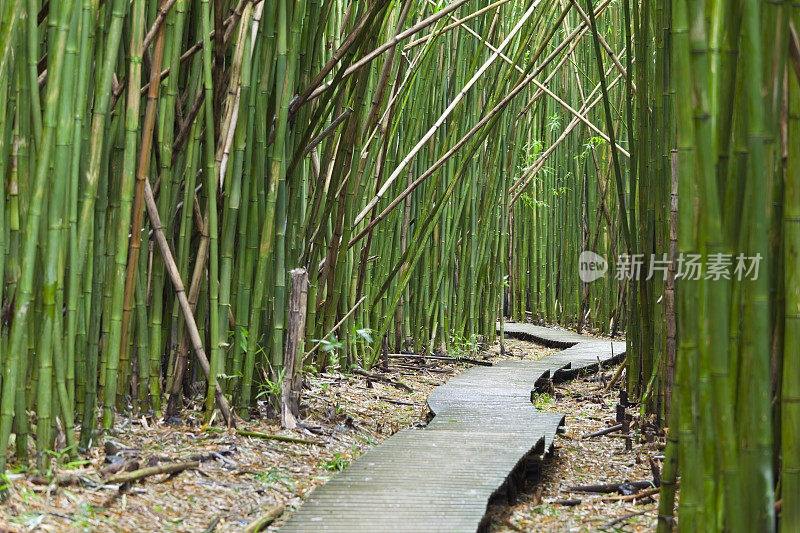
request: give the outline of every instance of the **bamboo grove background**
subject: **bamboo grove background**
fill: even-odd
[[[16,460],[26,457],[28,434],[35,437],[40,462],[47,463],[58,425],[66,436],[67,455],[96,440],[95,428],[112,429],[115,413],[154,411],[175,417],[192,385],[205,383],[207,412],[217,403],[224,418],[246,416],[256,397],[279,381],[282,366],[288,270],[302,265],[312,271],[305,360],[307,368],[373,364],[382,349],[449,350],[452,344],[473,346],[479,335],[493,337],[507,258],[510,188],[535,144],[533,127],[544,114],[543,81],[577,70],[575,57],[591,46],[588,15],[559,2],[385,2],[190,2],[185,0],[88,2],[5,2],[1,45],[3,105],[2,170],[6,185],[2,217],[4,311],[1,341],[3,365],[0,452],[5,463],[11,433]],[[607,0],[594,10],[611,14]]]
[[[456,352],[494,338],[496,319],[533,320],[627,336],[627,390],[656,424],[669,427],[659,528],[671,528],[676,476],[681,472],[680,525],[687,530],[774,530],[779,499],[781,530],[800,529],[800,429],[798,229],[800,194],[796,156],[800,47],[794,28],[798,8],[786,1],[512,0],[298,0],[6,0],[0,8],[0,173],[5,182],[0,214],[2,310],[0,329],[0,462],[25,462],[34,448],[39,466],[94,444],[120,415],[148,412],[175,418],[187,398],[203,402],[209,417],[216,405],[227,424],[245,416],[281,382],[289,270],[307,267],[310,281],[304,369],[373,365],[386,350]],[[677,253],[709,255],[722,252],[764,257],[757,280],[676,279]],[[614,264],[620,253],[670,258],[669,269],[635,279],[615,279]],[[588,285],[578,279],[578,254],[592,249],[613,263],[609,275]]]

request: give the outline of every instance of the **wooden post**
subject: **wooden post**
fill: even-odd
[[[302,381],[302,364],[300,357],[305,331],[305,325],[307,313],[308,281],[308,273],[306,269],[301,268],[290,271],[290,286],[287,337],[283,358],[284,370],[281,392],[281,418],[282,426],[291,430],[296,427],[299,414],[299,404]]]

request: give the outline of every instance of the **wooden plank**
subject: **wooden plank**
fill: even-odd
[[[551,451],[558,428],[564,423],[564,414],[539,411],[531,402],[533,392],[539,384],[550,379],[558,380],[624,355],[624,344],[594,339],[567,331],[522,324],[506,324],[506,332],[548,345],[565,348],[562,352],[534,361],[503,360],[491,367],[474,367],[436,388],[428,398],[428,404],[435,416],[425,429],[404,429],[361,456],[351,465],[315,491],[281,529],[286,532],[323,531],[351,532],[368,531],[448,532],[475,531],[483,525],[488,503],[501,489],[517,466],[530,457],[541,457]]]

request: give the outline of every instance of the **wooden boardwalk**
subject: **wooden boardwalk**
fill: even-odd
[[[435,416],[426,428],[402,430],[361,456],[349,467],[316,490],[281,529],[286,532],[300,531],[375,532],[383,531],[458,532],[475,531],[483,528],[487,506],[491,498],[514,492],[512,477],[550,452],[558,429],[564,422],[564,415],[539,411],[531,402],[534,391],[548,386],[548,381],[566,379],[583,370],[593,369],[624,354],[625,343],[596,340],[568,331],[523,324],[506,324],[506,334],[565,350],[535,361],[504,360],[491,367],[474,367],[436,388],[427,400]]]

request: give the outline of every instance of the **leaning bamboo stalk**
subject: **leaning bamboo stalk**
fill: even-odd
[[[202,340],[176,264],[163,230],[152,189],[148,180],[145,175],[144,185],[145,199],[148,216],[160,251],[175,291],[195,354],[203,372],[208,380],[209,385],[214,391],[216,402],[222,414],[227,425],[235,428],[236,422],[227,400],[215,376],[210,371],[210,364],[202,346]]]
[[[542,0],[535,0],[499,46],[475,73],[452,100],[445,110],[411,150],[401,161],[384,183],[376,195],[370,200],[365,208],[355,217],[354,225],[358,225],[367,215],[387,192],[392,184],[425,145],[433,136],[463,99],[469,90],[483,75],[510,43]]]
[[[152,41],[160,35],[163,35],[163,26],[167,16],[177,0],[162,0],[157,10],[157,15],[150,28],[145,35],[143,41],[143,49],[147,50]],[[151,84],[153,78],[157,76],[161,65],[155,66],[154,62],[152,68],[156,74],[151,74]],[[158,46],[158,42],[156,40],[156,50]]]
[[[610,143],[610,139],[607,135],[591,122],[587,119],[585,115],[573,108],[543,84],[534,78],[531,82],[535,85],[543,92],[552,98],[575,117],[606,141]],[[499,57],[518,71],[524,75],[525,71],[509,58],[467,26],[461,26],[488,48],[494,52],[498,53]],[[627,157],[630,158],[630,153],[618,144],[611,145]]]
[[[485,13],[494,9],[510,1],[511,0],[499,0],[460,19],[456,19],[451,15],[448,17],[455,21],[454,22],[442,28],[442,29],[408,43],[403,47],[403,51],[409,50],[434,38],[441,36],[446,32],[457,27],[463,27],[464,23],[474,19]]]
[[[401,201],[426,179],[442,166],[479,131],[496,118],[527,85],[532,82],[573,38],[581,33],[582,27],[577,28],[561,43],[538,65],[533,69],[532,73],[518,82],[512,91],[487,112],[484,117],[416,180],[391,202],[389,206],[376,217],[349,242],[350,247],[370,232],[372,228],[385,218]],[[360,215],[355,218],[354,226],[362,221],[368,209],[365,208]],[[596,13],[602,12],[608,5],[610,0],[606,0],[596,9]],[[376,195],[371,202],[377,203]]]
[[[228,164],[229,155],[239,117],[239,104],[241,89],[242,62],[244,58],[246,48],[247,26],[252,10],[249,3],[242,14],[244,23],[236,42],[236,47],[231,68],[230,78],[222,117],[222,124],[220,128],[220,136],[215,157],[215,165],[219,173],[219,188],[223,187]],[[257,25],[250,30],[257,30]]]
[[[329,136],[334,133],[340,124],[352,113],[353,109],[348,107],[337,117],[336,117],[326,129],[310,141],[304,151],[302,155],[309,155],[315,148],[315,147]]]
[[[424,29],[446,16],[470,0],[456,0],[445,8],[437,12],[394,37],[382,45],[367,54],[354,64],[345,69],[340,79],[348,77],[383,53],[395,47],[399,42]],[[337,50],[337,54],[332,58],[331,62],[318,74],[316,79],[292,105],[290,109],[293,113],[303,104],[315,98],[333,86],[332,82],[320,83],[344,53]]]

